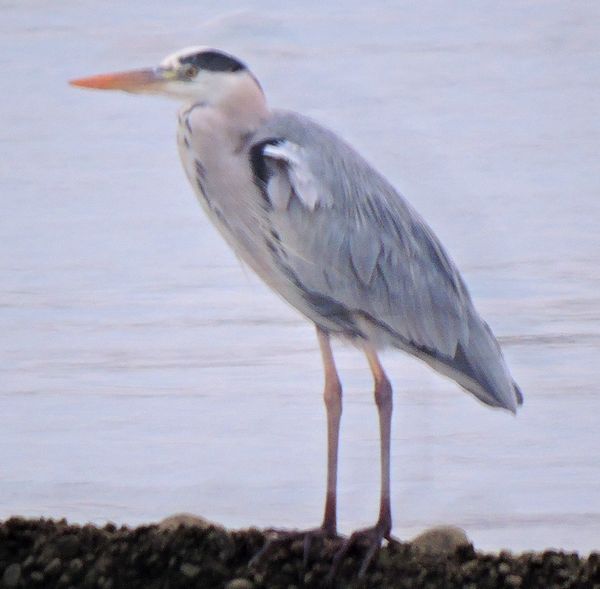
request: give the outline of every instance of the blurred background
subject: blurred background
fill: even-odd
[[[597,167],[600,150],[600,4],[574,1],[389,2],[299,3],[217,0],[154,2],[0,0],[0,450],[0,519],[13,515],[66,517],[75,522],[140,524],[186,510],[230,526],[312,526],[321,520],[325,480],[325,426],[320,359],[312,327],[241,266],[201,212],[182,172],[175,145],[176,103],[150,97],[76,91],[66,81],[83,75],[154,65],[167,54],[188,45],[213,45],[245,59],[263,84],[272,105],[298,110],[333,128],[352,143],[401,190],[435,230],[462,271],[478,307],[498,335],[514,375],[526,395],[519,417],[485,408],[451,382],[399,352],[382,357],[396,391],[392,447],[392,482],[395,534],[403,539],[440,522],[463,526],[479,548],[537,549],[551,546],[587,551],[600,548],[599,374],[600,332],[600,178]],[[379,489],[377,420],[367,362],[357,350],[339,344],[335,349],[346,392],[340,454],[339,517],[344,533],[375,520]]]

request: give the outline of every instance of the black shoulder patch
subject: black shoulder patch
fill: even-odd
[[[182,57],[179,61],[183,64],[191,64],[199,69],[217,72],[235,72],[247,69],[245,65],[232,56],[215,50],[209,50]]]
[[[266,207],[270,209],[272,205],[267,192],[267,184],[272,173],[265,159],[264,152],[264,148],[268,145],[276,145],[282,142],[284,139],[276,138],[269,138],[254,144],[249,151],[249,161],[254,177],[254,181],[261,193]]]
[[[279,145],[284,139],[273,137],[261,141],[253,145],[250,149],[249,153],[250,163],[254,176],[255,182],[259,187],[264,188],[269,180],[270,172],[264,157],[264,148],[268,145]]]

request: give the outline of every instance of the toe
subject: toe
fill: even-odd
[[[331,585],[337,575],[345,557],[353,546],[359,544],[366,548],[366,552],[364,556],[358,573],[359,577],[364,577],[371,563],[377,554],[384,539],[389,536],[389,530],[381,525],[377,524],[376,526],[354,532],[342,545],[334,557],[331,570],[327,578],[328,583]]]

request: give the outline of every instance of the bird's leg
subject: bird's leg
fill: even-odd
[[[379,416],[380,434],[381,487],[380,496],[380,510],[376,527],[381,529],[386,539],[390,535],[392,525],[390,497],[390,453],[391,431],[391,419],[393,407],[392,388],[375,351],[370,349],[365,352],[376,384],[374,394]]]
[[[359,571],[359,576],[364,576],[368,567],[384,539],[391,539],[390,533],[392,525],[390,495],[390,456],[391,418],[393,405],[392,396],[392,388],[374,349],[366,347],[365,352],[373,375],[375,384],[374,395],[379,417],[380,435],[381,485],[379,517],[376,524],[372,527],[356,531],[346,540],[334,558],[333,564],[329,577],[329,581],[333,580],[344,558],[351,547],[358,543],[367,545],[367,551]]]
[[[337,536],[337,510],[336,506],[337,492],[337,474],[340,420],[342,411],[342,389],[332,353],[329,336],[325,331],[317,326],[317,335],[323,360],[325,381],[324,392],[324,399],[327,415],[327,485],[326,498],[322,530],[329,536]]]
[[[275,548],[283,543],[302,538],[304,543],[304,555],[303,560],[306,568],[313,538],[337,538],[337,512],[336,505],[337,483],[337,470],[340,422],[342,409],[342,388],[335,364],[328,333],[317,325],[316,330],[324,368],[324,399],[327,416],[327,488],[323,521],[320,527],[307,530],[286,531],[282,530],[272,530],[273,535],[266,543],[259,553],[248,563],[252,566],[257,564],[270,554]]]

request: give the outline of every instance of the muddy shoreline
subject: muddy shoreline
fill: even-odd
[[[231,531],[215,526],[152,525],[135,528],[117,527],[111,524],[101,528],[91,525],[71,525],[64,521],[12,518],[0,524],[0,587],[7,589],[29,587],[43,588],[154,589],[291,589],[324,587],[333,557],[339,546],[339,540],[314,540],[307,567],[303,566],[303,546],[300,540],[284,541],[257,569],[248,569],[248,562],[266,542],[266,532],[254,529]],[[505,552],[490,554],[478,552],[467,542],[437,553],[408,543],[392,543],[382,549],[363,580],[356,577],[362,556],[361,547],[352,548],[340,568],[334,586],[346,589],[363,588],[439,588],[484,589],[489,588],[600,589],[600,552],[583,557],[575,553],[556,552],[512,554]]]

